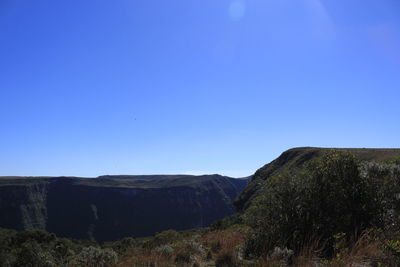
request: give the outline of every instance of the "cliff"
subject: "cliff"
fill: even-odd
[[[153,235],[154,233],[169,229],[181,230],[208,226],[215,221],[232,214],[235,210],[232,202],[247,184],[247,179],[237,179],[216,175],[193,176],[185,175],[154,175],[150,176],[103,176],[96,178],[46,177],[0,177],[0,227],[20,230],[25,229],[43,229],[63,237],[101,241],[114,240],[128,236],[137,237]]]

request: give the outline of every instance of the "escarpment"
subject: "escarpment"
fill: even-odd
[[[103,176],[96,178],[46,177],[0,177],[0,227],[22,230],[27,229],[43,229],[63,237],[101,241],[113,240],[125,237],[137,237],[153,235],[154,233],[169,229],[182,230],[209,226],[212,223],[235,212],[232,202],[247,184],[247,179],[237,179],[216,175],[193,176],[185,175],[155,175],[151,176]]]

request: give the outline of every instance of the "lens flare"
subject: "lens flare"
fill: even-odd
[[[231,3],[229,7],[229,15],[232,20],[237,21],[243,18],[245,14],[246,8],[245,2],[242,0],[236,0],[232,2]]]

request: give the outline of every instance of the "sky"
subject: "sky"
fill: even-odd
[[[182,0],[167,1],[155,0],[34,0],[0,0],[0,175],[57,176],[80,176],[91,177],[107,174],[193,174],[217,173],[237,177],[248,176],[289,148],[303,146],[334,147],[400,147],[400,1],[396,0]]]

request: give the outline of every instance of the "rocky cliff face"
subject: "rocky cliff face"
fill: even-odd
[[[24,185],[16,185],[0,186],[0,226],[5,228],[24,229],[44,229],[45,227],[47,214],[46,203],[46,199],[47,185],[42,182]]]
[[[201,176],[106,176],[93,179],[57,177],[51,178],[26,178],[6,177],[0,178],[0,227],[16,229],[44,229],[59,236],[80,239],[90,239],[100,241],[113,240],[129,236],[137,237],[150,235],[168,229],[180,230],[207,226],[216,221],[234,212],[232,201],[243,189],[247,183],[247,179],[236,179],[215,175]]]

